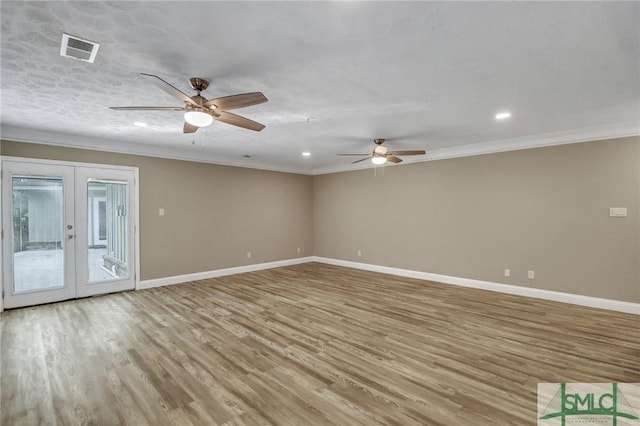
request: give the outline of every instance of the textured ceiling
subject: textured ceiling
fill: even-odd
[[[371,152],[373,138],[387,138],[392,149],[427,149],[424,159],[636,133],[640,132],[640,2],[246,2],[21,2],[1,1],[1,121],[3,138],[95,148],[307,173],[351,169],[352,158],[335,156],[340,152]],[[126,112],[109,110],[109,106],[138,105],[181,106],[140,72],[159,75],[189,95],[188,77],[208,78],[212,85],[202,94],[208,98],[261,90],[270,101],[234,112],[267,125],[260,133],[217,122],[193,135],[183,135],[181,112]],[[63,31],[102,44],[94,65],[58,56]],[[504,109],[512,111],[512,119],[499,122],[492,116]],[[134,120],[148,122],[148,128],[133,127]],[[301,157],[303,151],[311,152],[311,157]]]

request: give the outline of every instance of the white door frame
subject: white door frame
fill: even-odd
[[[52,165],[80,167],[86,167],[100,169],[128,170],[133,172],[134,176],[134,180],[132,189],[133,203],[133,231],[134,249],[133,253],[134,261],[133,275],[134,281],[134,288],[139,290],[140,280],[140,248],[139,225],[139,168],[137,167],[76,162],[5,156],[0,156],[0,200],[2,200],[3,192],[2,188],[6,177],[2,166],[5,161],[17,162],[41,166],[48,165]],[[4,267],[6,260],[4,259],[3,246],[5,244],[0,244],[0,269],[3,271],[0,274],[0,289],[4,289]],[[11,230],[2,229],[2,238],[9,238]],[[4,224],[5,207],[3,204],[1,211],[0,223]],[[3,294],[0,298],[0,313],[4,308],[4,290]]]
[[[62,273],[62,282],[59,286],[25,290],[14,293],[13,288],[14,279],[9,278],[15,276],[14,267],[14,250],[4,250],[3,269],[4,282],[8,287],[3,289],[4,296],[7,300],[3,303],[11,307],[45,303],[69,299],[75,296],[75,242],[73,238],[75,232],[74,213],[74,169],[65,166],[46,164],[16,163],[5,163],[3,168],[4,178],[4,192],[7,197],[11,197],[13,181],[12,176],[22,176],[32,178],[57,178],[62,182],[62,218],[60,240],[62,245],[61,250],[55,252],[63,254]],[[10,241],[13,232],[12,202],[2,204],[3,244]],[[70,235],[69,240],[66,235]]]
[[[88,197],[87,185],[90,178],[102,181],[118,181],[126,183],[126,217],[132,218],[130,213],[136,209],[133,198],[133,187],[135,178],[130,170],[82,167],[76,167],[75,172],[76,182],[75,203],[77,236],[75,240],[76,248],[76,297],[84,297],[97,294],[101,294],[132,289],[135,289],[135,269],[129,269],[127,277],[117,278],[105,281],[93,282],[88,282],[88,249],[89,245],[88,218]],[[131,260],[135,256],[131,249],[135,244],[132,232],[127,232],[127,249],[128,265],[134,264]],[[130,218],[127,222],[127,228],[132,230],[134,226]]]

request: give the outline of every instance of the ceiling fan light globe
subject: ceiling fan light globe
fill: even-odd
[[[186,122],[194,126],[199,127],[205,127],[211,125],[213,121],[213,117],[209,114],[201,111],[188,111],[184,113],[184,118]]]
[[[372,163],[378,165],[382,165],[386,163],[387,162],[387,158],[383,156],[376,156],[371,159]]]

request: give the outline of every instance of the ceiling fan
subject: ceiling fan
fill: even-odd
[[[181,107],[141,106],[109,107],[114,110],[142,110],[165,111],[184,111],[185,122],[183,128],[183,133],[194,133],[201,127],[205,127],[211,124],[214,119],[225,123],[255,131],[261,131],[265,125],[227,111],[267,102],[269,100],[260,92],[254,92],[215,98],[208,100],[199,94],[209,86],[209,81],[199,78],[191,78],[189,82],[191,87],[198,93],[191,97],[156,75],[141,73],[141,75],[154,78],[157,85],[167,93],[182,101],[185,105]]]
[[[401,163],[403,160],[397,156],[423,155],[427,151],[421,150],[388,151],[388,148],[384,145],[385,139],[374,139],[375,147],[371,155],[363,154],[336,154],[340,156],[361,156],[365,155],[366,157],[355,161],[351,164],[355,164],[370,159],[374,164],[379,165],[385,164],[388,161],[395,163]]]

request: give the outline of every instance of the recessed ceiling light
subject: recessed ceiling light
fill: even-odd
[[[308,157],[311,156],[311,153],[309,152],[304,152],[303,151],[302,156]]]
[[[138,127],[147,127],[147,123],[143,122],[137,122],[139,121],[133,123],[133,124]]]
[[[511,117],[511,113],[509,112],[502,112],[495,115],[495,118],[499,120],[505,119]]]

